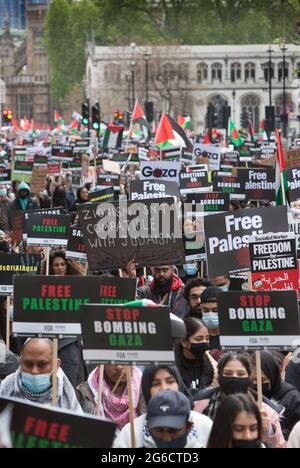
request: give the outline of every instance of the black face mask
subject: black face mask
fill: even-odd
[[[219,378],[219,380],[220,388],[225,395],[229,395],[241,393],[242,394],[246,394],[251,386],[251,382],[252,383],[250,378],[245,378],[225,377],[223,376]]]
[[[232,448],[237,449],[259,449],[261,446],[261,441],[257,439],[251,440],[239,440],[233,439],[232,444]]]
[[[203,357],[206,351],[209,351],[210,346],[209,343],[198,343],[196,344],[191,344],[191,346],[189,350],[196,358],[201,360]]]
[[[0,252],[9,253],[9,244],[7,242],[3,241],[1,241],[0,244]]]
[[[263,394],[266,398],[271,399],[272,397],[270,385],[269,383],[264,383],[266,384],[262,384],[262,388]],[[253,385],[252,387],[257,394],[258,392],[257,385]]]

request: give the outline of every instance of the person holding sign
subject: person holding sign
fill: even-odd
[[[134,421],[136,438],[136,448],[166,448],[170,449],[191,448],[205,448],[208,440],[212,425],[212,422],[206,417],[199,418],[191,409],[190,403],[188,399],[183,393],[172,390],[163,390],[154,395],[149,402],[147,410],[147,414],[139,418]],[[126,425],[115,441],[114,448],[131,448],[130,435],[130,425]]]
[[[24,345],[20,359],[20,367],[15,373],[8,376],[0,385],[0,397],[8,398],[12,397],[45,405],[51,405],[52,399],[53,346],[52,341],[47,339],[29,339]],[[57,375],[57,393],[56,406],[60,408],[70,410],[82,414],[82,411],[71,384],[62,370],[60,368],[61,362],[58,358],[57,365],[59,369]]]
[[[139,299],[148,299],[158,304],[169,306],[173,314],[181,318],[185,317],[188,312],[188,307],[184,297],[184,285],[177,275],[175,275],[175,266],[162,266],[153,268],[153,274],[154,278],[150,285],[146,285],[139,289],[138,288],[137,297]]]
[[[82,187],[80,187],[77,191],[77,197],[71,209],[71,211],[76,211],[77,209],[76,205],[87,203],[89,200],[89,190],[84,186]]]
[[[30,192],[30,186],[24,182],[19,185],[16,199],[10,202],[8,209],[8,214],[9,222],[12,229],[12,222],[14,213],[22,211],[22,212],[31,211],[37,210],[39,207],[37,201],[36,201],[30,197],[31,193]]]
[[[196,318],[187,318],[184,320],[187,332],[185,338],[180,340],[180,342],[175,349],[175,355],[176,363],[184,383],[190,391],[201,390],[217,383],[217,362],[213,359],[209,353],[209,347],[210,349],[208,330],[202,322]]]
[[[104,365],[104,372],[102,398],[101,402],[102,406],[102,415],[111,420],[117,423],[119,429],[122,429],[125,425],[129,423],[129,397],[128,392],[126,371],[124,366],[120,365]],[[98,402],[100,370],[98,366],[90,375],[87,381],[77,387],[77,396],[82,408],[85,413],[96,415],[97,404]],[[131,370],[132,380],[132,391],[134,406],[135,418],[139,413],[139,409],[141,390],[141,380],[142,376],[141,371],[134,366]]]
[[[261,353],[262,378],[263,392],[264,396],[270,400],[272,400],[282,406],[283,410],[281,414],[281,423],[286,440],[288,440],[290,433],[294,427],[300,420],[300,393],[291,385],[282,381],[280,366],[274,357],[271,352],[263,351]],[[255,386],[257,385],[257,380],[255,364],[255,354],[252,357],[253,368],[254,366],[252,379]]]
[[[217,411],[207,448],[212,449],[257,449],[266,448],[263,442],[263,427],[261,414],[255,402],[248,396],[243,394],[229,396],[224,399]]]
[[[254,402],[254,391],[252,397],[251,387],[252,383],[251,379],[252,373],[252,369],[251,362],[248,356],[244,354],[227,353],[223,356],[218,365],[218,379],[219,385],[217,388],[213,388],[200,392],[194,400],[198,399],[195,404],[194,410],[206,415],[213,420],[215,420],[218,409],[226,396],[238,394],[242,394],[251,396]],[[286,448],[286,442],[284,438],[279,420],[279,414],[272,407],[265,403],[262,404],[261,413],[263,423],[264,435],[264,440],[277,448]]]
[[[208,328],[210,341],[210,350],[221,350],[220,341],[219,316],[218,309],[218,304],[217,300],[219,295],[222,291],[219,287],[209,287],[201,294],[201,302],[202,320],[205,326]]]

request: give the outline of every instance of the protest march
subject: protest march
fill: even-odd
[[[209,127],[199,135],[193,131],[188,116],[176,120],[164,112],[156,128],[149,123],[138,98],[128,124],[112,121],[93,127],[79,115],[76,126],[64,123],[48,129],[25,128],[17,122],[0,128],[0,448],[92,448],[113,450],[143,448],[159,450],[167,449],[234,448],[300,448],[300,323],[299,319],[300,197],[300,149],[295,138],[287,141],[280,130],[256,135],[251,126],[239,134],[230,118],[228,128],[220,133]]]

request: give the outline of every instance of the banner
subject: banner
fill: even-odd
[[[130,200],[141,200],[163,198],[169,198],[173,197],[177,202],[180,198],[178,184],[175,182],[165,181],[149,180],[143,181],[135,180],[130,182]]]
[[[14,164],[14,173],[17,174],[32,174],[33,168],[33,162],[29,161],[18,161],[16,160]]]
[[[37,214],[29,212],[28,216],[27,225],[27,245],[37,245],[45,247],[56,246],[67,246],[68,240],[68,233],[71,222],[71,217],[68,215],[59,215]]]
[[[52,156],[51,160],[56,160],[68,162],[72,162],[73,158],[73,148],[72,146],[62,145],[53,145],[52,148],[51,152]]]
[[[296,237],[293,233],[280,234],[269,234],[256,236],[249,238],[250,262],[252,277],[253,291],[289,290],[299,291],[299,274],[297,258],[296,241]]]
[[[196,172],[192,173],[180,172],[180,194],[185,195],[191,193],[196,193],[203,192],[207,191],[210,184],[208,180],[208,172],[202,171],[204,172]]]
[[[242,272],[250,271],[249,244],[249,237],[260,234],[282,232],[288,232],[287,208],[278,206],[265,208],[255,209],[240,210],[230,213],[206,216],[204,220],[205,228],[207,259],[208,257],[208,270],[210,278]]]
[[[287,182],[288,186],[289,200],[291,203],[297,201],[300,197],[300,168],[295,168],[291,169],[288,169],[286,172]]]
[[[75,260],[87,261],[86,247],[85,246],[83,237],[81,229],[78,227],[70,227],[69,231],[69,235],[66,254],[66,258],[70,259]]]
[[[43,405],[31,403],[26,400],[0,398],[0,411],[9,406],[12,408],[11,431],[12,448],[19,449],[64,449],[95,448],[99,449],[112,447],[115,434],[116,424],[112,421],[97,417],[84,415],[79,415],[67,410],[48,408]]]
[[[221,155],[222,151],[221,147],[217,147],[212,145],[196,144],[194,146],[194,155],[195,159],[208,159],[209,163],[209,170],[214,171],[219,171],[220,169],[221,159]]]
[[[103,173],[97,175],[97,180],[98,188],[104,188],[108,187],[113,186],[115,191],[119,191],[120,189],[120,177],[119,175],[107,174],[103,174]]]
[[[101,190],[94,191],[89,193],[89,202],[93,203],[107,201],[113,201],[114,199],[114,188],[112,187],[108,187]]]
[[[102,364],[113,364],[118,363],[126,365],[174,365],[175,358],[173,348],[169,307],[130,307],[122,306],[118,307],[108,306],[91,305],[81,307],[83,351],[84,360],[89,363]]]
[[[47,209],[41,209],[35,210],[28,212],[21,212],[20,215],[22,219],[22,224],[23,240],[27,241],[27,223],[30,212],[31,214],[48,215],[61,215],[66,214],[66,212],[64,208],[49,208]]]
[[[158,179],[164,181],[171,181],[179,183],[179,178],[181,170],[181,163],[177,162],[163,161],[142,161],[140,165],[141,174],[140,176],[140,180],[149,180]]]
[[[298,297],[295,291],[274,291],[270,292],[235,292],[221,293],[218,298],[218,307],[220,323],[220,336],[221,346],[226,349],[271,349],[284,350],[293,349],[299,347],[300,341],[300,329],[298,309]]]
[[[41,265],[42,259],[41,255],[33,254],[0,254],[0,295],[5,296],[13,294],[13,280],[14,276],[19,275],[39,275],[41,271]]]
[[[67,276],[62,277],[56,276],[42,276],[32,277],[25,276],[14,278],[14,312],[13,333],[19,336],[25,336],[29,337],[38,336],[48,337],[63,336],[69,337],[81,334],[80,316],[79,309],[82,304],[124,304],[135,300],[136,294],[136,279],[123,279],[112,277],[89,277]]]
[[[260,168],[262,169],[238,169],[237,173],[238,179],[244,180],[245,186],[245,191],[246,199],[252,201],[267,201],[269,202],[276,201],[276,192],[275,169],[272,168],[266,169]]]
[[[106,203],[82,205],[77,207],[87,252],[90,271],[111,270],[126,267],[129,261],[134,260],[143,267],[152,266],[160,266],[162,261],[166,265],[184,264],[184,251],[182,237],[181,213],[173,199],[166,198],[155,200],[143,200],[138,202],[122,200],[118,203]]]

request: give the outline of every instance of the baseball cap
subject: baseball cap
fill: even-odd
[[[147,422],[149,430],[159,427],[166,427],[174,429],[181,429],[189,419],[191,408],[190,402],[183,393],[170,390],[160,392],[149,401],[147,412]]]
[[[218,297],[222,291],[221,289],[217,287],[211,286],[204,290],[201,296],[201,303],[203,304],[207,303],[216,302]]]

